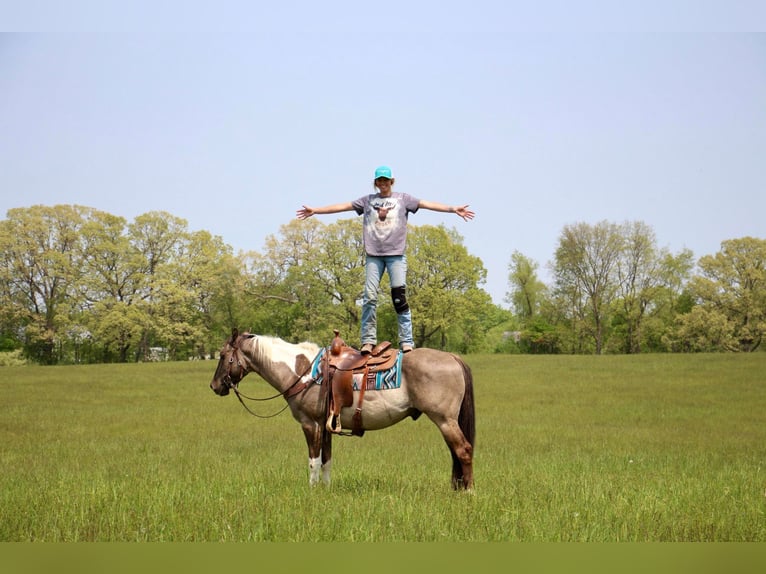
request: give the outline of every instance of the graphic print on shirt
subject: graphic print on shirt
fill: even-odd
[[[370,208],[376,212],[377,218],[374,217],[370,218],[373,225],[377,230],[381,231],[389,229],[395,224],[396,215],[395,211],[399,206],[399,202],[397,198],[391,197],[384,198],[380,197],[375,197],[370,203]]]

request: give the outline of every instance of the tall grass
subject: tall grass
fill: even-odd
[[[474,495],[450,491],[450,456],[436,428],[424,417],[385,430],[334,440],[332,486],[308,488],[306,447],[298,425],[287,412],[269,421],[252,418],[233,397],[217,398],[207,387],[215,366],[210,362],[54,367],[3,367],[0,373],[0,541],[752,541],[766,541],[766,355],[670,355],[590,357],[466,356],[474,372],[477,409],[476,484]],[[252,374],[242,384],[249,394],[267,396],[273,390]],[[277,400],[255,405],[259,412],[270,415],[283,405]]]

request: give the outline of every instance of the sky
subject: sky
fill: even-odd
[[[261,8],[242,2],[165,2],[125,7],[109,2],[29,2],[0,9],[0,215],[17,206],[72,204],[93,207],[131,220],[149,211],[166,211],[187,221],[190,231],[207,230],[238,250],[263,250],[266,238],[294,219],[298,208],[350,201],[369,192],[376,166],[392,166],[398,191],[452,205],[469,204],[477,217],[468,223],[454,215],[422,210],[409,218],[413,225],[443,225],[457,230],[470,254],[481,258],[488,275],[484,288],[497,304],[507,307],[508,265],[515,250],[537,262],[544,282],[564,226],[579,223],[643,221],[655,231],[658,246],[674,253],[690,248],[696,257],[716,253],[724,240],[747,236],[766,237],[766,9],[758,3],[694,1],[626,3],[416,2],[284,2]],[[354,215],[320,216],[325,223]]]

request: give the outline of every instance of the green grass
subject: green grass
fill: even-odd
[[[287,412],[269,421],[250,417],[233,397],[217,398],[207,386],[216,365],[210,362],[54,367],[2,367],[0,378],[0,541],[573,541],[766,541],[766,355],[718,355],[563,357],[478,355],[466,357],[474,372],[477,408],[476,485],[474,495],[450,491],[450,456],[437,430],[425,417],[363,436],[334,438],[333,485],[308,488],[306,445],[298,426]],[[252,375],[242,383],[247,394],[268,396],[272,389]],[[280,401],[255,404],[258,411],[267,415],[281,409]]]

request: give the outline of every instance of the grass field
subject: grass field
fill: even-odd
[[[207,388],[216,364],[210,362],[54,367],[0,367],[0,541],[372,541],[766,541],[766,353],[750,355],[662,355],[593,357],[476,355],[466,357],[474,372],[477,410],[476,488],[473,494],[451,492],[449,454],[436,428],[424,417],[363,436],[335,438],[332,487],[308,488],[307,454],[302,434],[288,412],[267,421],[249,416],[233,396],[218,398]],[[252,374],[241,385],[249,395],[268,396],[273,390]],[[279,410],[283,403],[272,401],[254,407],[265,415]]]

